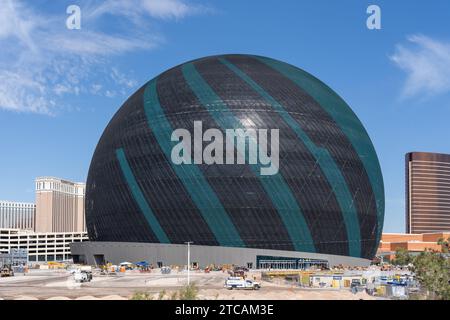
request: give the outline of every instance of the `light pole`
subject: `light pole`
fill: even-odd
[[[190,244],[194,242],[190,241],[189,241],[184,243],[188,244],[187,245],[187,281],[188,287],[190,284]]]

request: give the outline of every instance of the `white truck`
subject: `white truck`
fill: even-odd
[[[75,282],[81,283],[84,282],[90,282],[92,279],[92,272],[86,270],[82,270],[78,269],[73,272],[73,274]]]
[[[228,277],[225,281],[224,287],[230,290],[235,289],[259,290],[261,286],[260,287],[260,283],[257,282],[249,279],[244,279],[240,277]]]

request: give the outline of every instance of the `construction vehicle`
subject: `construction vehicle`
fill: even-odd
[[[90,282],[92,279],[92,272],[78,269],[73,273],[75,282],[81,283],[86,282]]]
[[[47,262],[47,264],[50,270],[51,269],[63,269],[67,266],[64,263],[52,261],[48,261],[50,262]]]
[[[11,265],[5,265],[1,268],[0,275],[2,277],[7,277],[14,276],[14,271]]]
[[[243,277],[241,278],[245,277],[245,270],[241,268],[235,268],[232,270],[228,270],[228,275],[229,273],[230,277]]]
[[[171,268],[167,266],[165,266],[161,268],[161,274],[170,274],[171,272]]]
[[[260,283],[257,282],[252,280],[246,279],[244,279],[240,277],[228,277],[225,281],[224,287],[230,290],[235,289],[236,289],[259,290],[261,286],[260,287]]]

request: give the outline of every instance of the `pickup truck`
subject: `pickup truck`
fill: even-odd
[[[75,282],[81,283],[84,282],[90,282],[92,279],[92,273],[88,271],[82,270],[76,270],[73,274]]]
[[[225,281],[224,287],[230,290],[235,289],[236,289],[259,290],[261,286],[260,287],[260,283],[257,282],[252,280],[246,279],[244,279],[240,277],[228,277]]]

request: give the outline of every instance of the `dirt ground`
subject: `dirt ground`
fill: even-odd
[[[156,270],[150,273],[140,273],[132,271],[115,275],[95,275],[91,282],[81,284],[74,281],[73,276],[64,270],[49,271],[45,270],[31,270],[29,274],[16,276],[9,278],[0,278],[0,299],[9,300],[121,300],[128,299],[137,292],[147,292],[157,300],[161,292],[165,292],[165,299],[169,298],[173,292],[180,290],[187,282],[187,272],[174,272],[165,276]],[[198,298],[208,300],[216,299],[220,300],[224,299],[239,300],[245,299],[256,300],[275,300],[279,299],[298,300],[343,300],[376,299],[363,292],[354,295],[347,289],[319,289],[301,288],[283,281],[269,282],[259,280],[260,273],[250,274],[250,278],[254,276],[261,282],[261,289],[256,291],[250,290],[228,290],[222,287],[228,274],[221,272],[199,273],[191,272],[191,282],[195,283],[198,289]]]

